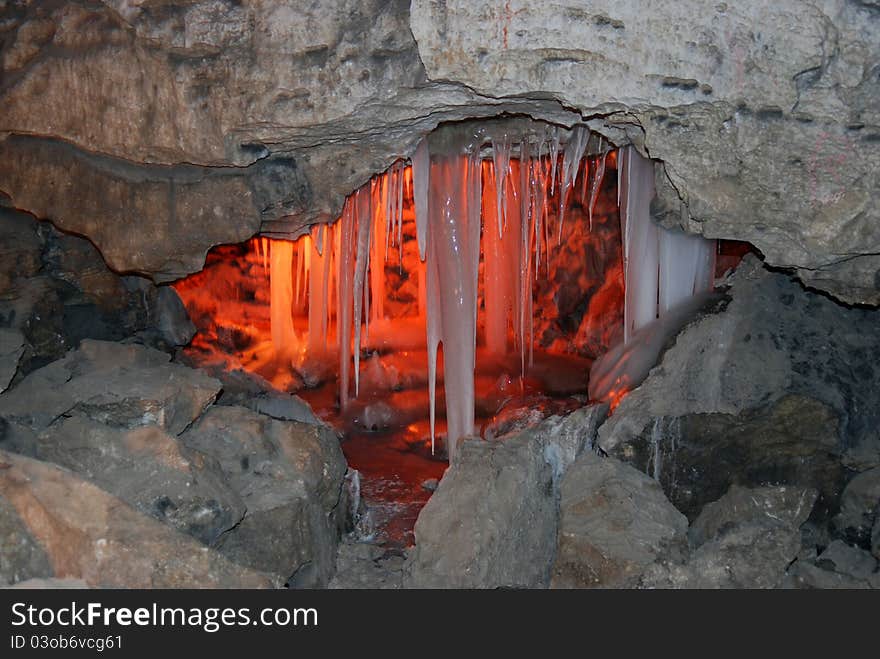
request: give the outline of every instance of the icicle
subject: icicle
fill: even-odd
[[[400,272],[403,272],[403,204],[404,182],[404,166],[402,162],[398,162],[396,180],[397,194],[395,212],[395,218],[397,225],[397,239],[399,254],[399,262]]]
[[[589,204],[588,209],[590,232],[593,228],[593,216],[594,208],[598,198],[604,178],[607,153],[603,151],[597,161],[597,169],[592,178],[591,182]]]
[[[558,243],[561,244],[565,213],[569,193],[576,179],[580,165],[589,137],[589,130],[582,126],[574,126],[568,141],[564,146],[563,167],[559,203]]]
[[[354,367],[355,397],[359,395],[359,368],[361,341],[361,324],[363,320],[363,308],[364,284],[369,263],[370,236],[372,227],[370,209],[370,197],[364,187],[355,192],[355,207],[357,230],[357,241],[355,255],[355,263],[353,289],[354,307],[354,343],[353,347]]]
[[[506,216],[506,208],[507,204],[506,191],[506,182],[509,170],[511,150],[511,140],[509,135],[505,131],[499,141],[492,141],[493,160],[496,183],[496,200],[498,232],[499,236],[503,236],[503,228]]]
[[[290,358],[294,353],[298,343],[294,327],[292,312],[293,300],[292,269],[294,246],[293,242],[282,240],[273,241],[271,253],[270,270],[270,318],[272,341],[276,354],[283,358]]]
[[[310,356],[324,353],[326,344],[326,314],[327,296],[325,272],[326,262],[330,260],[328,254],[322,254],[319,245],[323,245],[325,225],[313,226],[310,243],[313,247],[311,258],[309,276],[308,331],[308,341],[307,346]],[[308,243],[303,245],[302,251],[308,248]]]
[[[261,236],[260,241],[262,245],[262,257],[264,273],[268,273],[269,265],[269,239]]]
[[[387,182],[390,177],[386,175],[376,178],[371,191],[372,195],[373,223],[373,235],[371,243],[370,268],[371,310],[370,317],[374,322],[384,317],[385,266],[387,258],[387,230],[389,225],[387,214],[390,210],[386,202],[388,189]]]
[[[337,281],[337,335],[340,362],[339,375],[339,385],[340,405],[343,410],[347,407],[349,398],[349,379],[350,375],[352,310],[354,293],[353,285],[356,221],[354,195],[347,200],[343,210],[339,238]]]
[[[626,156],[625,189],[621,199],[621,216],[623,220],[625,275],[624,336],[627,342],[632,334],[657,318],[658,282],[659,273],[658,228],[650,216],[650,203],[654,193],[654,164],[649,160],[642,157],[630,146]]]
[[[551,130],[550,155],[551,164],[550,165],[551,169],[550,178],[550,191],[551,195],[555,193],[555,186],[558,160],[560,144],[560,138],[558,126],[553,126]]]
[[[474,372],[477,292],[476,287],[480,245],[473,243],[479,238],[479,177],[474,173],[476,157],[471,151],[467,157],[460,154],[467,143],[459,133],[446,133],[435,137],[442,144],[437,150],[432,142],[429,198],[430,220],[428,224],[428,304],[427,337],[429,365],[429,393],[434,400],[436,369],[436,349],[439,342],[444,344],[444,386],[446,395],[447,445],[450,461],[454,460],[456,442],[474,431]],[[434,413],[432,401],[431,420],[433,429]]]
[[[420,257],[423,262],[426,258],[426,253],[429,207],[429,189],[431,164],[427,137],[420,142],[412,159],[412,172],[414,192],[414,198],[416,229]]]
[[[669,230],[661,228],[659,234],[659,314],[661,318],[689,297],[712,289],[712,272],[714,259],[715,242],[696,235],[689,235],[677,230]]]

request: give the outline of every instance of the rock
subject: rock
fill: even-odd
[[[421,487],[427,491],[432,492],[436,491],[439,484],[439,479],[428,479],[422,482]]]
[[[657,482],[628,465],[612,458],[601,458],[590,451],[582,455],[568,471],[562,481],[558,545],[551,584],[555,588],[621,588],[635,585],[646,568],[663,557],[679,555],[686,551],[687,520],[666,498]]]
[[[807,520],[816,501],[817,492],[808,488],[794,487],[767,487],[749,488],[733,485],[722,498],[705,506],[689,528],[688,535],[690,542],[697,547],[721,535],[728,527],[750,523],[770,522],[798,528]]]
[[[875,510],[875,520],[872,535],[871,550],[873,555],[880,561],[880,505]]]
[[[215,459],[223,473],[224,480],[244,501],[247,511],[240,523],[222,537],[218,547],[223,554],[237,563],[279,576],[301,586],[325,585],[334,574],[336,550],[341,529],[347,518],[346,501],[341,495],[347,466],[335,433],[327,427],[277,420],[241,407],[213,406],[181,438],[184,444]]]
[[[858,544],[866,548],[871,548],[873,530],[878,519],[877,510],[880,505],[880,466],[857,475],[846,485],[841,498],[840,513],[834,518],[833,523],[836,530],[854,544]]]
[[[208,545],[214,545],[222,534],[237,524],[246,513],[242,499],[222,481],[222,475],[205,455],[183,446],[181,442],[158,427],[149,425],[131,429],[111,427],[83,417],[73,416],[54,424],[40,435],[35,446],[34,457],[65,467],[140,511],[168,524]]]
[[[308,403],[298,396],[273,391],[269,391],[251,398],[246,402],[246,406],[255,411],[273,418],[315,425],[322,423],[315,415]]]
[[[782,585],[786,577],[786,568],[795,560],[801,547],[800,527],[810,514],[817,497],[816,490],[792,487],[777,487],[747,488],[732,486],[722,498],[705,506],[690,528],[688,535],[694,549],[688,559],[682,562],[668,561],[659,562],[646,571],[640,586],[654,588],[773,588]]]
[[[848,545],[840,540],[834,540],[819,556],[816,562],[819,567],[848,575],[856,579],[868,580],[877,571],[877,562],[870,553],[862,549]]]
[[[170,355],[142,346],[85,340],[79,349],[70,353],[62,359],[30,374],[13,389],[0,396],[0,416],[40,430],[47,427],[62,415],[76,413],[108,425],[129,428],[156,424],[171,434],[178,434],[193,422],[215,398],[220,388],[219,382],[197,371],[178,364],[169,363]]]
[[[46,589],[52,590],[67,589],[84,589],[88,588],[88,584],[81,579],[57,578],[35,578],[15,583],[9,588],[16,589],[41,590]]]
[[[25,349],[24,338],[18,330],[4,329],[0,328],[0,393],[6,390],[18,371],[19,361]]]
[[[0,450],[0,498],[5,519],[13,518],[19,531],[31,550],[25,555],[32,567],[26,571],[15,565],[10,572],[21,580],[32,578],[69,578],[82,580],[91,588],[265,588],[274,585],[265,575],[236,565],[198,542],[136,511],[125,503],[60,467]],[[3,523],[3,543],[14,541],[8,533],[8,521]],[[46,561],[39,559],[39,550],[43,552]]]
[[[839,456],[848,449],[871,439],[880,420],[880,390],[871,384],[876,376],[868,356],[880,349],[877,333],[868,328],[880,319],[878,310],[845,309],[824,297],[806,291],[783,275],[770,273],[753,259],[745,259],[730,281],[729,301],[722,311],[698,317],[684,329],[642,385],[628,394],[600,430],[598,444],[606,452],[658,476],[672,502],[692,520],[705,503],[721,496],[732,482],[748,486],[778,483],[816,487],[822,495],[825,515],[834,509],[845,475]]]
[[[408,558],[404,580],[405,587],[454,588],[540,587],[548,585],[556,541],[558,488],[561,476],[577,451],[592,443],[598,425],[604,417],[607,408],[600,406],[581,410],[566,417],[551,417],[533,428],[492,441],[472,439],[463,442],[452,465],[447,469],[436,490],[420,513],[415,526],[416,545]]]
[[[811,561],[798,560],[790,569],[786,585],[793,588],[854,589],[875,588],[880,587],[880,574],[877,570],[877,561],[865,550],[848,545],[840,540],[833,540],[818,557]]]
[[[659,563],[649,567],[640,583],[640,587],[655,588],[715,589],[722,588],[775,588],[783,584],[786,568],[796,557],[800,548],[800,536],[797,529],[787,525],[750,522],[736,525],[697,548],[686,563]]]
[[[401,589],[403,585],[403,569],[406,555],[398,551],[389,552],[376,545],[346,541],[340,545],[337,561],[337,572],[328,585],[329,589]]]
[[[19,517],[14,507],[6,500],[0,497],[0,585],[7,585],[37,577],[52,574],[48,556]],[[8,462],[0,461],[0,478],[2,478],[2,470],[11,468]]]

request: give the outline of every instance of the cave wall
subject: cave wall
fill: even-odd
[[[618,143],[630,141],[665,165],[658,168],[657,218],[709,236],[749,240],[761,250],[769,264],[794,269],[803,281],[848,302],[880,303],[880,211],[876,194],[880,169],[880,10],[876,2],[852,0],[717,3],[652,1],[649,12],[637,1],[515,2],[405,0],[330,3],[212,0],[182,2],[45,0],[0,3],[0,200],[93,239],[112,268],[169,280],[198,269],[210,245],[239,240],[258,231],[295,235],[310,223],[336,217],[345,195],[396,159],[411,153],[421,136],[446,120],[519,112],[567,125],[583,119]]]

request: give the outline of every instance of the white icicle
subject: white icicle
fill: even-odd
[[[495,172],[496,186],[496,206],[498,210],[497,219],[499,236],[503,236],[504,231],[503,229],[506,219],[506,208],[507,204],[506,193],[506,182],[509,170],[510,157],[511,153],[511,138],[505,131],[499,141],[492,140],[493,164]]]
[[[425,261],[426,255],[428,220],[430,171],[431,165],[427,137],[420,142],[412,159],[412,169],[416,227],[417,239],[421,261]]]
[[[563,167],[559,203],[559,220],[557,241],[561,244],[565,213],[569,192],[574,184],[589,137],[589,131],[586,127],[578,125],[573,128],[568,141],[564,146]]]
[[[600,192],[605,173],[606,159],[606,152],[603,151],[598,158],[597,165],[597,170],[593,175],[590,186],[589,211],[588,209],[590,230],[592,231],[593,227],[593,216],[594,208]]]
[[[355,195],[355,203],[357,222],[357,240],[355,256],[354,283],[353,295],[354,299],[354,316],[353,320],[354,338],[353,352],[354,366],[355,398],[359,393],[359,367],[361,343],[361,325],[363,318],[364,284],[369,263],[369,252],[372,224],[371,220],[369,191],[363,187]]]

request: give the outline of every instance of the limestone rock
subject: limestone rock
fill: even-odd
[[[81,416],[72,416],[53,425],[38,437],[33,457],[65,467],[140,511],[168,524],[208,545],[214,545],[222,534],[239,522],[245,513],[244,502],[222,480],[222,476],[208,457],[183,446],[179,439],[169,435],[157,426],[148,425],[131,429],[111,427]]]
[[[79,349],[70,353],[66,357],[32,373],[11,390],[0,396],[0,416],[40,429],[46,428],[62,415],[74,412],[109,425],[130,428],[146,425],[157,425],[171,434],[178,434],[191,424],[214,399],[220,388],[219,382],[195,370],[169,362],[170,355],[143,346],[84,340]]]
[[[27,558],[34,569],[23,570],[19,563],[3,576],[8,581],[13,574],[19,579],[52,577],[80,579],[92,588],[264,588],[274,585],[266,576],[232,563],[216,552],[161,523],[139,513],[123,502],[60,467],[0,450],[0,498],[5,519],[13,518],[23,542],[42,551],[46,559],[39,559],[39,551],[32,551]],[[7,522],[3,522],[3,544],[16,536],[8,534]]]
[[[860,589],[880,587],[880,574],[877,570],[877,561],[865,550],[848,545],[840,540],[834,540],[814,561],[799,560],[790,568],[786,586],[797,588],[833,588]]]
[[[824,297],[806,291],[783,275],[769,273],[753,260],[747,258],[733,276],[727,294],[731,298],[723,310],[699,317],[684,329],[642,385],[628,394],[600,432],[597,445],[610,454],[625,460],[658,477],[671,500],[693,520],[703,504],[720,497],[731,483],[746,485],[782,483],[818,487],[830,512],[842,488],[844,473],[839,456],[846,449],[872,439],[880,422],[880,390],[872,384],[876,376],[869,356],[879,349],[877,332],[870,328],[880,319],[880,312],[862,309],[845,309]]]
[[[447,469],[436,490],[420,513],[415,526],[416,545],[408,559],[404,584],[409,587],[453,588],[540,587],[548,584],[557,531],[557,504],[559,483],[566,469],[584,447],[592,445],[597,426],[604,418],[608,408],[600,406],[582,409],[566,417],[551,417],[533,428],[492,441],[473,439],[462,442],[453,464]]]
[[[558,545],[551,585],[556,588],[619,588],[635,585],[641,575],[651,564],[667,556],[677,556],[686,550],[687,520],[666,498],[657,482],[626,464],[612,458],[601,458],[590,451],[582,455],[568,471],[562,480]]]
[[[770,521],[797,528],[801,526],[808,518],[816,501],[817,492],[808,488],[786,486],[749,488],[733,485],[722,498],[706,505],[691,525],[688,531],[689,540],[695,546],[699,546],[722,534],[726,528],[739,524]]]
[[[780,487],[745,488],[734,486],[717,501],[706,505],[691,527],[689,537],[694,548],[687,560],[681,562],[669,561],[658,562],[647,571],[640,583],[641,587],[688,588],[773,588],[782,585],[786,577],[786,569],[797,556],[801,545],[800,527],[810,514],[817,497],[816,491],[805,488]]]
[[[226,482],[244,501],[247,511],[240,523],[223,536],[218,546],[222,553],[235,562],[279,576],[295,585],[308,586],[325,585],[333,575],[337,545],[346,514],[346,502],[342,495],[346,464],[335,433],[326,427],[278,420],[236,406],[213,406],[181,438],[184,444],[216,460]]]
[[[877,521],[877,510],[880,505],[880,466],[857,475],[846,485],[841,498],[841,510],[834,520],[834,525],[836,529],[852,542],[871,548],[872,531]]]
[[[18,369],[19,361],[25,349],[24,338],[21,333],[16,330],[4,329],[0,329],[0,393],[4,392],[16,374]]]

